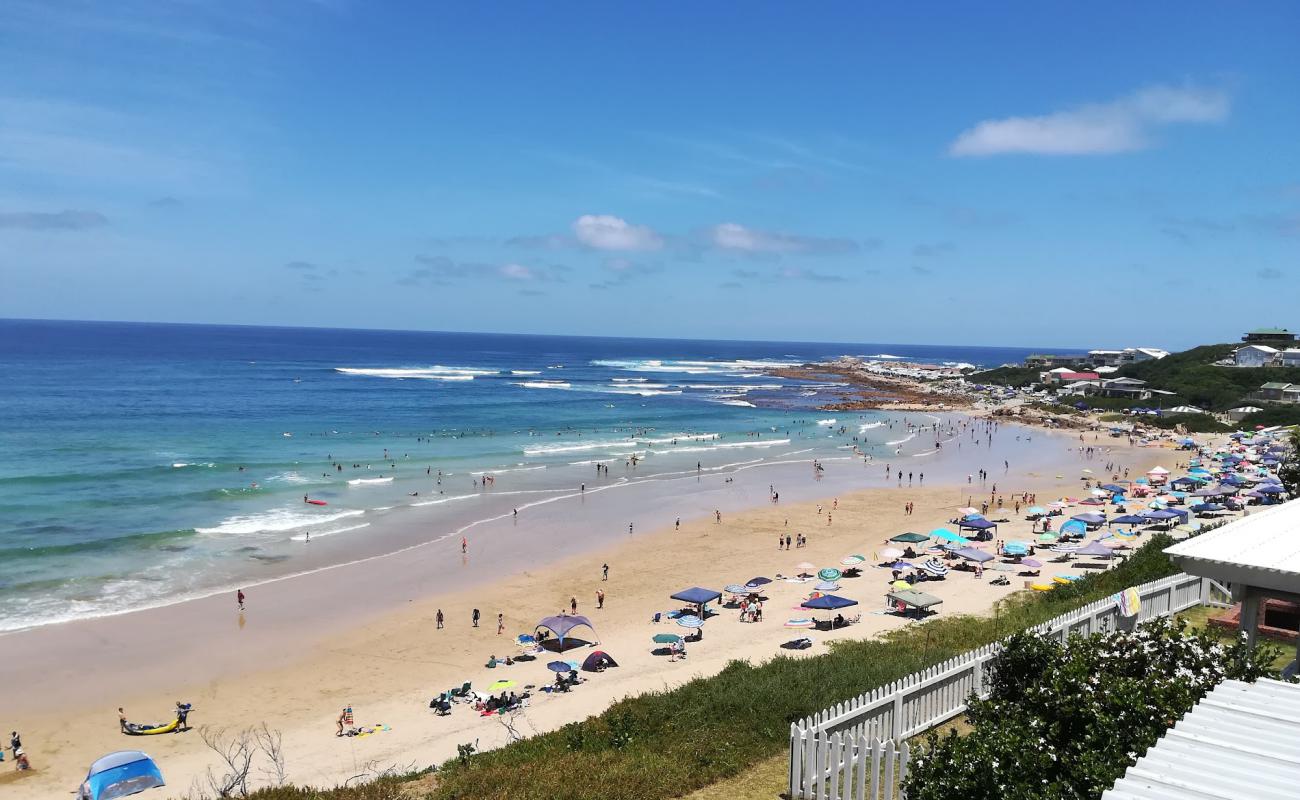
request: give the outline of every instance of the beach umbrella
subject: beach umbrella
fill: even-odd
[[[1086,532],[1087,526],[1085,522],[1075,519],[1071,519],[1060,526],[1060,533],[1079,534]]]
[[[907,532],[893,537],[888,541],[901,543],[914,544],[924,542],[930,537],[914,532]]]
[[[896,580],[891,583],[891,588],[898,590],[908,590],[912,589],[912,585],[906,581],[902,580]]]
[[[882,560],[883,561],[891,562],[900,558],[904,555],[903,551],[896,548],[886,548],[879,553]]]
[[[942,576],[948,573],[949,569],[937,559],[929,559],[919,567],[927,573],[936,576]]]
[[[825,581],[833,581],[839,579],[842,574],[839,569],[827,567],[818,571],[818,577]]]
[[[996,557],[991,554],[975,548],[968,547],[957,550],[956,554],[968,560],[975,561],[981,563],[993,560]]]
[[[521,634],[516,637],[516,643],[522,647],[531,647],[537,643],[535,636],[528,634]]]
[[[659,644],[671,644],[680,641],[681,637],[677,634],[663,633],[659,633],[652,636],[652,641]],[[551,662],[554,663],[562,663],[560,662]]]
[[[485,691],[490,694],[507,689],[513,688],[518,685],[516,680],[500,679],[489,685]]]
[[[1042,515],[1046,513],[1046,509],[1040,506],[1033,506],[1026,510],[1028,515]]]
[[[801,606],[806,609],[825,610],[834,610],[855,605],[857,605],[857,601],[842,597],[828,594],[806,601]]]
[[[805,561],[800,563],[796,565],[796,569],[803,571],[811,570],[815,568],[814,564]],[[899,554],[901,555],[901,550]]]
[[[942,541],[951,542],[962,544],[966,544],[970,542],[966,538],[945,529],[937,529],[931,532],[933,537]]]
[[[1082,545],[1075,543],[1059,543],[1051,548],[1053,551],[1063,553],[1074,553],[1081,549]]]
[[[676,619],[676,623],[680,626],[693,629],[701,628],[704,624],[704,620],[697,616],[693,615],[684,615]]]
[[[816,584],[815,589],[821,592],[832,592],[840,589],[841,585],[833,581],[822,581]]]
[[[762,586],[773,582],[768,578],[759,576],[752,578],[746,582],[746,588],[750,588]],[[812,564],[807,564],[805,565],[798,565],[802,567],[811,568]]]
[[[1037,538],[1038,543],[1049,544],[1056,542],[1059,538],[1057,534],[1050,532],[1043,532]]]
[[[1017,542],[1006,542],[1003,546],[1003,552],[1007,555],[1026,555],[1029,548],[1027,543],[1015,541]]]
[[[855,567],[863,563],[865,560],[861,555],[850,555],[841,559],[841,565],[845,567]]]
[[[890,569],[897,570],[901,570],[913,568],[913,564],[909,562],[900,560],[901,561],[897,561],[890,565]]]
[[[559,673],[565,673],[576,669],[577,665],[576,662],[558,660],[547,663],[547,669]]]
[[[751,591],[748,587],[736,584],[732,584],[724,587],[725,592],[733,594],[747,594]]]
[[[1112,551],[1104,545],[1099,542],[1092,542],[1078,549],[1074,552],[1078,555],[1096,556],[1106,558],[1113,556]]]
[[[1041,562],[1032,558],[1024,558],[1020,560],[1020,565],[1035,569],[1043,566]]]
[[[812,628],[816,625],[813,620],[809,618],[790,618],[783,626],[787,628],[803,628],[805,629]]]
[[[1101,485],[1100,488],[1108,492],[1116,494],[1122,494],[1126,491],[1126,487],[1125,487],[1112,483]]]

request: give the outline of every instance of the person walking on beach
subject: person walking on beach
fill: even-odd
[[[461,544],[462,548],[462,554],[467,554],[467,538],[463,535]]]
[[[606,562],[602,566],[602,581],[607,581],[609,572],[609,566]]]
[[[238,610],[242,612],[245,610],[245,595],[242,589],[238,589],[237,592],[237,602]]]
[[[497,635],[502,635],[504,631],[504,618],[503,613],[498,612],[498,618]]]
[[[439,608],[436,613],[436,629],[444,629],[444,615],[443,611]]]
[[[680,530],[680,517],[676,518],[675,526],[675,530]]]
[[[596,590],[597,608],[598,610],[603,609],[603,605],[605,597],[603,590]]]
[[[576,615],[577,607],[577,603],[576,596],[571,596],[570,603],[570,607],[571,613]]]
[[[472,609],[472,627],[479,627],[480,614],[480,610],[476,608]]]
[[[119,722],[121,733],[128,733],[128,721],[123,707],[119,707]]]

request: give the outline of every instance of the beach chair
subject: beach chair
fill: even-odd
[[[471,682],[466,681],[460,689],[453,688],[449,693],[450,697],[453,701],[469,698],[471,690]]]
[[[653,615],[652,622],[658,624],[661,620],[662,612],[657,612]]]

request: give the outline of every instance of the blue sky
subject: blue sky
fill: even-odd
[[[8,0],[0,8],[0,316],[661,336],[934,343],[1179,347],[1234,338],[1255,325],[1300,326],[1300,3],[1163,3],[406,3],[217,1],[86,3]]]

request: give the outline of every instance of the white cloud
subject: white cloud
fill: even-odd
[[[1222,121],[1230,111],[1230,99],[1225,91],[1188,86],[1151,86],[1108,103],[1090,104],[1041,116],[985,120],[960,134],[948,149],[953,156],[982,156],[1017,153],[1057,155],[1109,154],[1139,150],[1149,146],[1151,129],[1161,125],[1180,123],[1208,123]]]
[[[594,249],[616,251],[637,251],[658,250],[664,245],[663,238],[649,227],[631,224],[621,218],[610,215],[583,215],[576,220],[572,226],[576,238],[581,244]]]
[[[516,263],[509,263],[499,267],[497,271],[503,277],[512,280],[529,281],[536,280],[538,276],[536,272],[530,267]]]
[[[758,230],[735,223],[724,223],[709,229],[708,236],[712,245],[720,249],[754,253],[820,253],[853,252],[859,250],[859,245],[852,240],[801,236]]]

